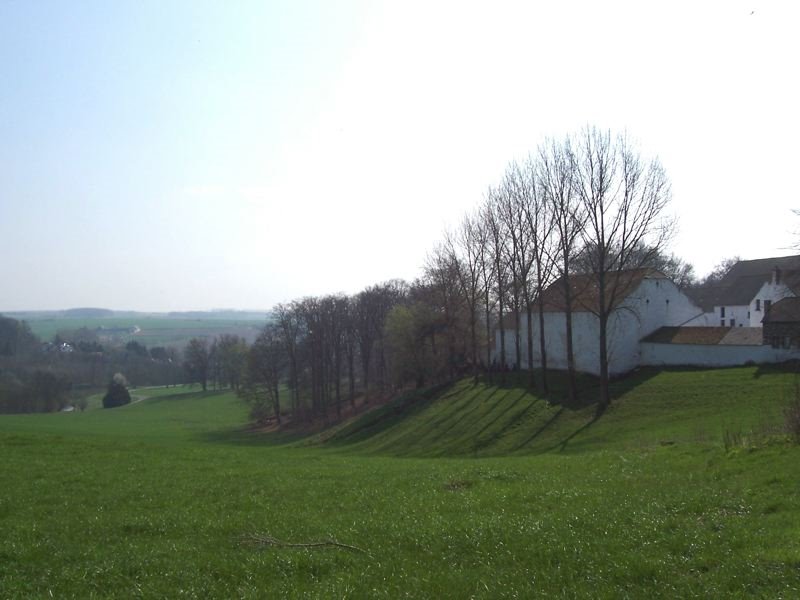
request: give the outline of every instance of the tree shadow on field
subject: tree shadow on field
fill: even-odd
[[[544,452],[549,452],[558,449],[559,452],[563,452],[571,440],[588,429],[599,420],[603,413],[598,413],[596,412],[592,419],[577,429],[560,442],[544,450]]]
[[[514,451],[520,450],[532,442],[555,423],[566,409],[562,406],[557,412],[540,427],[535,431],[525,440],[512,449]]]
[[[591,407],[595,407],[592,417],[559,442],[543,450],[544,453],[556,450],[563,452],[574,438],[585,432],[598,421],[605,413],[599,409],[600,386],[597,378],[586,375],[579,375],[577,399],[573,401],[568,398],[565,378],[566,374],[563,374],[554,389],[546,395],[549,404],[560,407],[553,416],[513,450],[518,451],[528,446],[550,429],[566,411],[575,412],[584,410]],[[610,393],[612,400],[612,405],[626,395],[659,374],[663,370],[652,368],[642,368],[617,378],[612,379],[610,383]]]
[[[475,442],[473,445],[473,451],[477,452],[483,448],[490,446],[503,437],[510,430],[519,425],[528,412],[542,400],[534,397],[530,403],[524,408],[512,416],[500,429],[485,440],[480,440],[480,435],[490,427],[512,411],[513,408],[519,403],[521,399],[529,394],[523,391],[511,404],[488,423],[475,435]]]
[[[758,379],[763,376],[792,374],[796,375],[800,375],[800,361],[796,360],[790,360],[782,363],[772,364],[764,364],[758,365],[753,375],[753,379]]]
[[[432,431],[439,437],[443,437],[483,406],[483,402],[475,401],[480,392],[476,392],[468,397],[467,400],[460,403],[465,407],[471,404],[473,405],[466,410],[452,411],[447,412],[443,417],[431,423],[426,429]],[[498,391],[495,389],[484,400],[486,403]],[[439,425],[449,424],[442,430],[438,430]],[[457,416],[453,419],[454,411]]]
[[[208,431],[198,434],[198,439],[203,442],[208,443],[241,446],[277,446],[290,444],[299,441],[308,435],[289,430],[264,431],[260,429],[246,426],[233,428]]]

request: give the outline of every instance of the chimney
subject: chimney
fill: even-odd
[[[776,266],[773,270],[772,283],[776,285],[780,284],[781,282],[781,273],[780,269]]]

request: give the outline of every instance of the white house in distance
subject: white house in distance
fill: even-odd
[[[611,375],[626,373],[640,364],[640,340],[664,326],[678,327],[705,323],[705,312],[691,300],[672,281],[660,272],[648,268],[608,274],[610,278],[616,278],[620,287],[619,300],[609,320],[608,331],[609,371]],[[599,375],[599,321],[597,315],[598,294],[593,275],[575,275],[570,278],[570,287],[573,298],[573,345],[576,370]],[[541,300],[544,310],[544,326],[548,368],[567,369],[564,288],[563,279],[554,283],[543,292]],[[516,359],[513,315],[506,315],[504,320],[506,364],[513,368]],[[541,367],[538,308],[537,304],[533,309],[533,367]],[[521,368],[528,368],[530,363],[527,353],[527,315],[520,315],[520,332]],[[495,332],[495,359],[500,360],[500,329]]]
[[[769,341],[762,333],[762,321],[773,305],[784,299],[800,297],[800,255],[737,262],[716,286],[683,291],[661,272],[648,269],[624,271],[608,275],[619,282],[622,293],[608,324],[609,371],[612,376],[622,374],[641,365],[660,366],[729,366],[753,363],[773,363],[800,359],[800,334],[796,334],[797,343],[792,342],[795,328],[800,332],[800,318],[790,323],[784,318],[775,324]],[[570,278],[573,301],[573,345],[576,370],[599,375],[599,346],[598,293],[593,275],[575,275]],[[566,336],[563,280],[558,280],[543,292],[545,343],[549,368],[566,369]],[[520,315],[520,368],[541,367],[538,304],[533,307],[533,357],[527,357],[527,315]],[[506,315],[504,321],[506,365],[512,368],[516,363],[514,315]],[[495,332],[495,359],[500,360],[500,329]]]
[[[800,295],[800,255],[739,261],[734,265],[718,284],[711,287],[686,290],[688,294],[696,304],[703,308],[705,315],[705,325],[725,327],[761,327],[762,320],[772,304],[782,299]]]

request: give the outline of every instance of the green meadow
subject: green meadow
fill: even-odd
[[[253,337],[267,320],[230,319],[214,318],[199,319],[159,316],[136,315],[128,317],[68,317],[34,318],[27,321],[33,333],[42,340],[49,341],[60,331],[71,331],[85,327],[93,331],[98,328],[113,329],[122,329],[138,326],[141,330],[136,334],[116,334],[121,341],[136,340],[148,346],[170,344],[185,342],[192,337],[208,337],[226,333]]]
[[[513,375],[507,387],[461,382],[425,392],[410,392],[345,424],[314,434],[252,432],[246,428],[246,407],[229,392],[202,393],[181,388],[135,390],[143,400],[122,408],[63,414],[0,416],[0,598],[185,597],[472,598],[589,597],[595,598],[800,597],[800,450],[782,430],[783,411],[794,390],[795,374],[757,367],[705,371],[640,371],[614,384],[614,404],[599,420],[592,406],[562,406],[562,382],[555,380],[547,398],[528,393]],[[583,398],[592,398],[593,381],[581,382]]]

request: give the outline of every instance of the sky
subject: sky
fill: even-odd
[[[524,158],[548,136],[560,137],[588,125],[628,133],[644,156],[658,156],[672,182],[671,210],[680,224],[670,249],[704,274],[727,257],[754,258],[792,254],[800,236],[800,195],[796,181],[800,159],[800,80],[798,76],[800,4],[791,0],[628,2],[311,1],[261,2],[142,1],[84,2],[0,0],[0,310],[48,310],[82,306],[151,311],[225,308],[260,309],[307,295],[349,292],[392,278],[414,279],[443,232],[477,207],[511,160]]]

